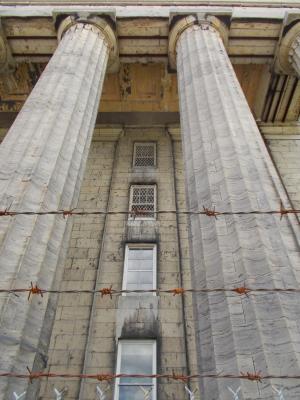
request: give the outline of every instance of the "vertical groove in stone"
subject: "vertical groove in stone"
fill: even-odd
[[[10,206],[14,210],[39,211],[47,210],[70,209],[76,206],[81,182],[97,114],[108,57],[109,50],[104,38],[98,29],[90,25],[77,24],[67,31],[53,56],[0,147],[0,209]],[[57,266],[59,253],[65,239],[66,221],[60,216],[22,216],[0,218],[0,250],[1,286],[6,288],[23,287],[36,281],[40,287],[51,288]],[[39,351],[37,347],[43,339],[40,335],[47,304],[47,295],[42,300],[36,296],[29,303],[24,296],[17,297],[7,296],[0,299],[0,341],[7,346],[0,356],[0,370],[25,371],[27,365],[32,366],[35,355]],[[14,390],[20,392],[26,388],[27,383],[20,380],[1,381],[0,399],[9,398]]]
[[[182,32],[177,45],[177,67],[179,83],[180,112],[186,175],[187,204],[190,210],[201,210],[203,206],[223,211],[242,211],[279,209],[280,198],[287,208],[289,203],[266,149],[221,40],[213,28],[203,29],[199,26],[193,26]],[[231,373],[261,371],[265,374],[299,373],[300,356],[299,351],[300,340],[297,325],[297,297],[289,294],[263,294],[246,297],[222,293],[194,296],[198,337],[198,360],[200,371]],[[299,226],[295,217],[291,216],[280,221],[278,216],[265,215],[235,216],[221,216],[216,219],[205,216],[191,216],[189,229],[194,286],[207,288],[248,286],[257,287],[300,287],[299,233]],[[268,381],[263,384],[253,384],[252,382],[205,379],[200,383],[204,400],[227,400],[231,396],[227,386],[236,388],[241,384],[242,390],[241,399],[275,399],[270,383],[284,385],[290,399],[298,399],[300,392],[299,385],[291,380],[282,382]]]
[[[298,78],[300,78],[300,36],[298,36],[295,40],[290,51],[289,58],[289,60],[297,74]]]

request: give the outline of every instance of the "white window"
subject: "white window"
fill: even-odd
[[[117,374],[123,373],[126,374],[142,374],[149,375],[156,374],[156,341],[152,340],[120,340],[118,344],[117,367]],[[143,400],[146,398],[150,400],[156,400],[156,378],[117,378],[115,382],[115,391],[114,400]],[[149,397],[145,397],[147,392],[149,392]]]
[[[132,212],[129,216],[132,219],[155,219],[156,203],[156,185],[132,185],[130,189],[130,202],[129,211]]]
[[[147,142],[137,142],[134,145],[133,167],[155,167],[156,165],[156,145],[155,143]]]
[[[125,251],[125,256],[123,280],[122,290],[149,290],[156,289],[156,257],[157,249],[155,244],[127,244]],[[150,295],[147,292],[146,295]]]

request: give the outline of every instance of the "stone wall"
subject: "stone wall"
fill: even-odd
[[[116,366],[116,353],[118,338],[157,338],[157,367],[159,373],[197,373],[195,357],[194,329],[191,296],[185,296],[184,309],[182,296],[163,295],[157,296],[104,297],[85,294],[60,295],[50,347],[48,366],[49,372],[92,373],[114,373]],[[90,289],[108,287],[112,284],[114,289],[122,289],[124,250],[127,242],[156,242],[158,251],[157,264],[157,286],[161,289],[168,289],[182,286],[191,287],[186,217],[173,214],[160,214],[154,222],[128,221],[125,214],[116,214],[105,217],[75,217],[68,258],[65,265],[64,279],[61,284],[61,288]],[[171,136],[162,128],[125,129],[124,134],[115,142],[93,142],[81,194],[79,207],[86,210],[105,210],[107,206],[109,211],[128,211],[130,185],[140,183],[156,183],[158,209],[165,210],[185,209],[184,177],[180,142],[172,142]],[[58,389],[68,388],[66,399],[95,400],[97,381],[64,380],[53,379],[43,382],[40,392],[40,399],[52,399],[54,387]],[[157,167],[144,171],[139,171],[132,168],[133,147],[135,141],[154,141],[157,145]],[[158,384],[159,400],[185,398],[184,385],[179,382],[160,381]],[[109,390],[107,399],[112,399],[114,390]],[[186,333],[183,320],[186,319]]]
[[[82,370],[88,331],[91,308],[93,297],[89,294],[60,294],[58,303],[48,357],[48,371],[63,371],[69,373],[80,373]],[[94,289],[104,223],[104,216],[75,216],[71,240],[60,289]],[[113,163],[115,142],[93,142],[90,151],[79,201],[78,207],[87,211],[106,210]],[[66,398],[77,399],[79,382],[75,380],[51,380],[42,382],[40,394],[40,399],[54,399],[54,386],[58,389],[68,388],[68,394]]]
[[[127,240],[141,241],[149,237],[158,244],[158,287],[162,289],[181,286],[190,287],[190,267],[187,222],[185,215],[161,214],[153,225],[140,227],[135,223],[128,224],[126,215],[98,216],[74,217],[73,231],[60,289],[89,289],[106,287],[112,284],[115,289],[120,289],[122,284],[124,250]],[[170,136],[165,129],[130,128],[117,139],[109,135],[105,137],[96,130],[90,153],[80,196],[78,208],[90,211],[98,210],[127,211],[128,207],[130,183],[156,183],[158,192],[158,208],[162,210],[169,209],[185,210],[184,173],[180,137]],[[126,335],[137,336],[137,329],[144,321],[132,318],[137,309],[147,318],[149,304],[146,300],[128,303],[123,298],[95,297],[89,294],[60,294],[48,357],[47,372],[90,373],[115,373],[117,341],[126,326]],[[197,373],[192,298],[188,294],[184,298],[184,306],[180,297],[162,295],[150,301],[156,310],[155,329],[158,346],[158,371],[164,373]],[[294,206],[300,209],[300,135],[279,135],[265,134],[266,143]],[[96,383],[92,381],[50,379],[42,381],[39,399],[54,399],[54,387],[60,389],[67,388],[66,400],[77,400],[81,389],[81,399],[95,400]],[[145,173],[132,170],[133,141],[156,141],[158,162],[157,168]],[[185,398],[182,383],[170,384],[162,381],[158,387],[160,400]],[[108,393],[108,400],[112,399],[113,393],[111,389]],[[183,322],[185,317],[185,330]]]

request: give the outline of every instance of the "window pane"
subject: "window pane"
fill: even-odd
[[[140,343],[125,343],[122,345],[121,364],[120,369],[121,373],[132,374],[152,374],[152,365],[153,347],[151,343],[147,344],[147,343],[138,344]],[[132,383],[145,384],[145,383],[152,384],[152,379],[150,378],[121,378],[120,381],[122,383]]]
[[[141,272],[137,271],[129,271],[127,277],[127,283],[130,284],[136,283],[137,284],[151,284],[152,286],[153,278],[153,274],[150,270],[150,272],[146,272],[142,271]]]
[[[127,279],[127,286],[129,289],[129,285],[133,284],[137,285],[138,283],[138,278],[139,272],[134,272],[130,271],[132,272],[128,272]]]
[[[156,248],[155,246],[147,248],[131,248],[129,244],[127,247],[127,260],[124,266],[124,279],[123,288],[126,290],[150,290],[156,288],[155,281],[153,274],[156,268],[154,264],[154,260]],[[139,294],[142,295],[149,295],[149,293]],[[133,296],[138,294],[132,293]],[[130,293],[125,294],[130,296]]]
[[[137,284],[135,285],[143,284],[147,284],[151,286],[152,289],[153,276],[152,272],[147,272],[141,271],[143,272],[133,271],[129,271],[127,277],[127,283],[130,284]]]
[[[139,289],[142,290],[151,290],[153,289],[152,284],[146,283],[144,284],[139,284]],[[149,295],[149,293],[145,293],[145,295]]]
[[[152,285],[153,277],[153,273],[151,272],[144,272],[144,271],[139,273],[139,281],[137,281],[141,284],[148,284]]]
[[[128,258],[128,270],[133,270],[137,271],[141,270],[148,271],[152,271],[153,269],[153,248],[151,249],[129,249]]]
[[[153,268],[153,261],[151,260],[129,260],[128,265],[128,269],[131,270],[146,270],[151,271]]]
[[[151,249],[130,249],[129,252],[129,259],[132,260],[148,260],[152,259],[153,250]]]
[[[119,389],[119,400],[145,400],[145,396],[141,388],[140,387],[120,386]],[[144,389],[148,391],[150,388],[150,386],[145,386]],[[150,394],[149,398],[151,399],[152,397]]]
[[[128,284],[127,288],[126,289],[131,291],[134,290],[151,290],[153,289],[152,284]],[[142,296],[149,296],[153,294],[148,292],[142,293],[138,292],[136,293],[128,293],[125,295],[130,296],[137,296],[135,295]]]

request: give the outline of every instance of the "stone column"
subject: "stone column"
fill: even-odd
[[[282,39],[278,50],[275,65],[275,71],[281,74],[295,75],[300,78],[300,22],[294,24],[291,28],[287,30]]]
[[[62,38],[54,54],[0,147],[0,210],[7,208],[18,211],[41,211],[76,208],[82,178],[90,145],[99,104],[102,88],[110,53],[116,54],[116,44],[113,32],[107,22],[101,19],[75,20],[69,18],[60,25],[59,33]],[[0,263],[1,269],[0,288],[11,288],[30,287],[30,282],[37,283],[40,287],[50,289],[59,277],[63,254],[67,246],[69,229],[68,222],[72,219],[56,215],[34,216],[0,217]],[[38,370],[42,369],[46,366],[48,341],[55,311],[46,293],[42,298],[35,295],[28,301],[25,293],[18,296],[1,294],[0,313],[0,371],[26,372],[26,366]],[[0,378],[0,399],[11,399],[13,392],[20,393],[27,389],[27,380]],[[27,394],[27,398],[33,399],[34,397]]]
[[[180,114],[185,166],[187,205],[190,211],[201,211],[205,207],[219,211],[280,210],[280,199],[286,208],[291,206],[266,149],[234,71],[221,38],[221,34],[226,39],[226,29],[220,22],[217,30],[215,21],[198,21],[192,16],[178,22],[174,27],[170,37],[170,62],[176,58],[180,101]],[[299,317],[299,294],[262,293],[248,296],[224,293],[195,294],[194,301],[197,341],[197,359],[200,373],[240,374],[244,372],[281,375],[299,373],[300,354]],[[300,276],[299,238],[300,234],[298,219],[294,216],[284,216],[281,221],[279,215],[233,215],[213,217],[191,215],[189,222],[190,251],[193,283],[196,288],[232,288],[246,286],[256,288],[299,288]],[[265,380],[261,383],[235,379],[206,379],[200,380],[200,395],[203,400],[228,400],[233,398],[232,389],[235,393],[241,385],[238,399],[275,399],[279,396],[272,390],[271,384],[284,387],[284,395],[295,400],[300,396],[300,387],[294,380]]]

